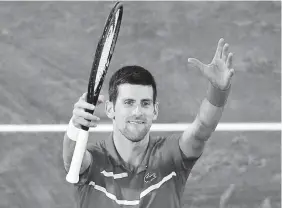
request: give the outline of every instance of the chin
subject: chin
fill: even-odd
[[[134,143],[136,143],[141,141],[146,137],[126,137],[127,139]]]
[[[149,130],[149,129],[146,128],[142,130],[137,132],[135,129],[135,131],[133,130],[125,129],[122,133],[126,138],[132,142],[139,142],[143,140],[147,134]]]

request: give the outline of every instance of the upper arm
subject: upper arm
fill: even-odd
[[[184,131],[179,141],[179,145],[182,151],[185,155],[187,157],[199,157],[203,152],[205,145],[206,142],[211,135],[214,130],[213,128],[210,128],[204,125],[201,121],[198,115],[191,126]]]
[[[82,161],[80,170],[80,174],[84,172],[84,171],[88,169],[91,164],[93,159],[91,153],[87,150],[86,150]],[[64,162],[64,166],[66,171],[68,172],[70,168],[71,163],[69,163],[65,161]]]
[[[86,150],[84,155],[80,171],[80,175],[81,174],[86,170],[88,169],[91,164],[93,159],[91,153],[90,154],[89,150]]]
[[[76,184],[78,185],[82,185],[89,182],[90,181],[97,175],[98,167],[98,161],[101,160],[100,155],[100,148],[93,144],[89,144],[87,145],[87,149],[85,152],[80,171],[79,180],[80,181]]]
[[[188,157],[184,154],[180,147],[179,142],[182,136],[181,132],[176,134],[173,134],[168,137],[163,139],[159,146],[161,155],[160,156],[162,163],[166,167],[173,167],[175,171],[176,170],[183,173],[187,174],[188,173],[189,174],[194,165],[198,159],[200,157],[193,157],[195,156]]]
[[[64,167],[67,172],[68,172],[71,164],[76,144],[76,142],[68,138],[67,134],[65,134],[63,144],[63,155]],[[80,173],[84,172],[90,165],[92,160],[92,156],[89,150],[91,150],[93,149],[88,143],[87,148],[86,150],[85,150],[83,159],[81,164]]]
[[[102,158],[98,158],[99,156],[100,155],[96,153],[99,152],[99,148],[96,144],[90,143],[88,145],[87,143],[87,148],[85,151],[83,159],[81,165],[79,175],[79,181],[74,185],[82,185],[86,183],[91,180],[92,180],[92,178],[97,171],[97,165],[96,163]],[[68,163],[64,161],[65,170],[68,172],[71,164],[71,159]]]

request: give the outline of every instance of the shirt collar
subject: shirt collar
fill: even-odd
[[[124,162],[123,160],[117,151],[114,143],[113,137],[113,133],[111,133],[108,139],[105,140],[105,145],[108,155],[113,160],[114,164],[118,165],[122,165]]]
[[[115,161],[112,162],[118,166],[126,166],[125,162],[124,161],[118,153],[114,143],[113,137],[113,133],[111,133],[108,139],[105,140],[105,145],[109,158],[110,158]],[[144,155],[143,159],[137,169],[137,173],[146,169],[147,169],[152,145],[152,140],[150,135],[149,137],[149,143],[145,151],[146,151],[145,155]]]

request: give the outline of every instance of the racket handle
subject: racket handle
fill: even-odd
[[[79,180],[79,175],[81,166],[86,148],[88,140],[89,133],[88,131],[80,130],[78,136],[78,137],[74,151],[69,171],[66,177],[66,181],[73,184],[78,182]]]

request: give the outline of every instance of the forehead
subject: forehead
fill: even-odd
[[[126,84],[122,84],[118,86],[118,95],[117,99],[131,98],[132,99],[153,99],[153,90],[152,86],[146,85],[140,85]]]

